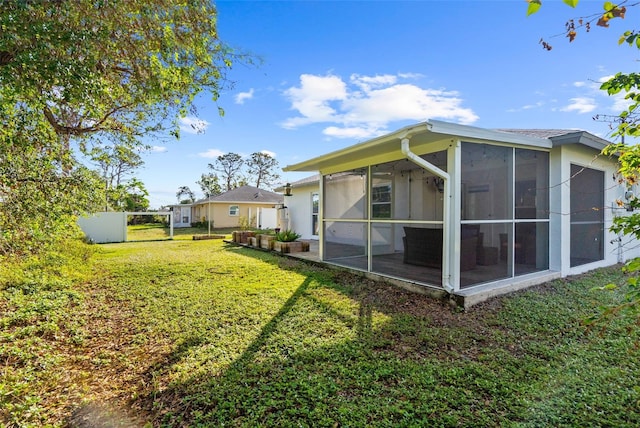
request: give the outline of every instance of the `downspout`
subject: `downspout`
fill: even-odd
[[[450,240],[448,239],[450,227],[449,210],[450,199],[449,190],[449,183],[450,175],[434,165],[426,161],[411,151],[409,145],[410,135],[407,133],[401,136],[401,152],[405,155],[407,159],[424,169],[444,180],[444,194],[446,198],[445,203],[443,203],[443,250],[442,282],[443,288],[450,294],[454,292],[454,288],[451,284],[451,261],[449,255]]]

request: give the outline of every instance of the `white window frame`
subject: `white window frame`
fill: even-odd
[[[320,227],[320,203],[319,192],[311,192],[311,214],[312,212],[311,219],[312,230],[311,232],[312,236],[318,236]],[[314,198],[317,202],[314,206]],[[317,226],[317,231],[314,227],[314,225]]]
[[[373,185],[371,192],[371,219],[393,219],[393,214],[392,210],[393,206],[393,184],[391,180],[387,181],[384,181]],[[374,207],[379,207],[384,206],[388,206],[388,216],[374,216]],[[379,190],[381,189],[385,189],[381,192]]]
[[[240,210],[239,205],[230,205],[229,208],[229,216],[239,216],[239,214]]]

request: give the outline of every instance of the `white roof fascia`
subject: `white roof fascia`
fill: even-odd
[[[555,146],[570,144],[580,144],[600,151],[610,144],[610,142],[585,131],[576,131],[576,132],[550,138]]]
[[[537,147],[541,148],[550,149],[553,147],[551,140],[544,138],[539,138],[518,134],[458,124],[435,120],[431,120],[430,132],[438,133],[460,138],[469,138],[520,145]]]
[[[405,136],[421,132],[428,131],[429,123],[424,122],[419,124],[405,127],[391,133],[360,143],[323,155],[308,160],[300,163],[286,166],[282,170],[286,172],[295,171],[318,171],[313,167],[309,168],[309,166],[332,159],[337,159],[358,151],[366,150],[367,148],[379,145],[379,144],[393,140],[398,140],[398,148],[400,147],[399,140]]]
[[[360,152],[366,153],[367,149],[395,140],[398,140],[398,150],[400,150],[400,140],[417,134],[428,133],[439,134],[445,137],[453,137],[457,139],[469,138],[469,139],[549,149],[553,147],[552,140],[498,131],[434,120],[408,126],[394,132],[360,143],[296,164],[285,166],[282,170],[286,172],[295,171],[318,171],[318,165],[342,158]]]

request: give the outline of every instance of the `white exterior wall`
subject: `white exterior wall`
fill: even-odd
[[[317,240],[319,236],[313,235],[312,224],[312,194],[320,192],[319,187],[319,183],[313,183],[311,184],[293,188],[291,196],[285,197],[284,202],[289,214],[289,218],[290,228],[301,235],[301,239],[312,239]]]
[[[106,243],[125,242],[127,238],[127,213],[123,212],[104,212],[97,213],[88,217],[82,217],[78,219],[77,223],[85,234],[88,239],[96,243]]]
[[[598,268],[618,263],[620,254],[625,261],[631,258],[640,256],[640,249],[635,245],[636,241],[628,237],[624,237],[620,249],[617,235],[610,231],[614,215],[629,215],[625,210],[617,208],[616,200],[624,197],[625,187],[617,184],[613,177],[617,170],[617,163],[603,156],[596,157],[597,151],[578,145],[568,145],[555,148],[551,151],[550,162],[551,183],[550,200],[551,211],[550,218],[550,269],[560,271],[562,276],[575,275]],[[604,250],[604,259],[599,261],[574,267],[570,267],[571,230],[570,181],[572,164],[604,172],[604,225],[605,229],[603,246]]]
[[[550,208],[549,221],[549,269],[553,271],[562,272],[564,266],[570,266],[569,253],[569,247],[570,239],[569,232],[570,220],[569,216],[562,213],[570,213],[570,201],[568,191],[568,185],[559,185],[567,181],[571,173],[564,170],[570,170],[570,165],[562,159],[562,150],[559,146],[550,150],[549,163],[550,176],[549,203]],[[568,168],[563,169],[562,164],[567,163]],[[565,219],[567,227],[564,227]],[[563,234],[566,228],[566,235]]]
[[[185,204],[183,205],[173,205],[173,225],[177,228],[190,227],[192,222],[192,204]],[[188,221],[182,221],[186,219]]]

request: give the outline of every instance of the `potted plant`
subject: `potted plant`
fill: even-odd
[[[308,251],[309,247],[307,243],[298,240],[301,235],[292,230],[282,230],[275,235],[274,250],[281,253],[288,253],[295,252]]]

